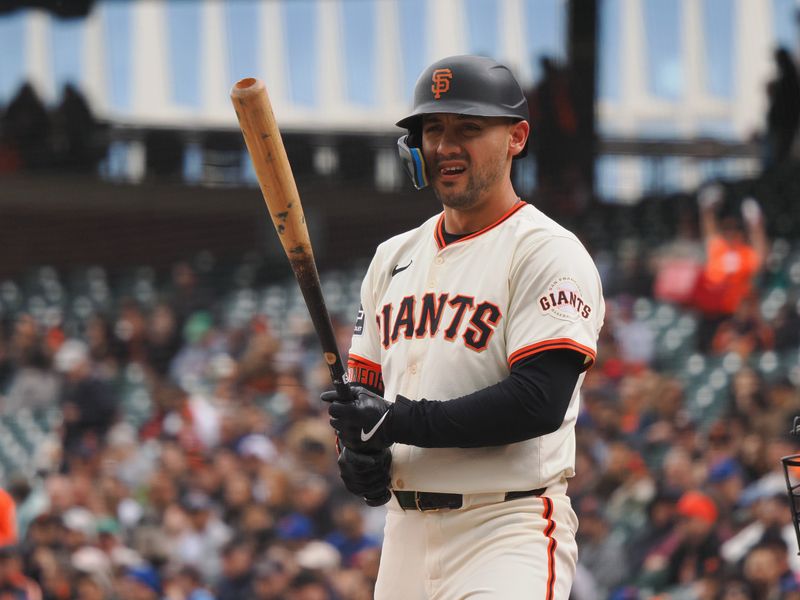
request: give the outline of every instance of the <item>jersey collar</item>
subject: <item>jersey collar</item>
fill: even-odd
[[[472,239],[481,235],[498,226],[510,218],[514,214],[527,204],[523,201],[519,200],[515,205],[495,222],[480,230],[460,238],[451,243],[450,245],[463,242]],[[448,245],[444,236],[444,213],[442,213],[435,227],[434,236],[439,251]]]

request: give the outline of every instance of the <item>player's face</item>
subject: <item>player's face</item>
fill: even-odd
[[[451,114],[433,114],[424,116],[422,130],[423,150],[433,190],[443,205],[457,209],[469,209],[490,198],[493,192],[500,189],[510,173],[510,140],[517,125],[504,118],[493,118]]]

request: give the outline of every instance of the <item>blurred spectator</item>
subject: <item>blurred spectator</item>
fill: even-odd
[[[8,355],[14,368],[14,373],[9,382],[0,413],[12,414],[24,407],[33,410],[42,410],[56,405],[60,387],[58,378],[51,368],[51,358],[45,350],[45,346],[40,327],[34,318],[28,314],[20,314],[16,320],[8,349]]]
[[[23,168],[39,168],[49,165],[51,161],[51,121],[45,106],[30,83],[24,83],[6,108],[5,112],[0,120],[0,126],[12,152],[18,156]]]
[[[291,574],[287,567],[279,561],[269,559],[265,559],[254,566],[253,581],[253,600],[281,600],[285,597],[291,578]]]
[[[612,590],[625,581],[629,574],[627,561],[621,559],[625,554],[625,539],[617,532],[612,531],[604,514],[600,499],[596,497],[589,496],[582,499],[577,508],[581,524],[577,537],[580,550],[580,562],[591,574],[599,598],[606,598]]]
[[[745,485],[744,473],[737,460],[732,457],[728,457],[711,464],[708,473],[708,481],[710,489],[710,495],[715,501],[716,505],[720,508],[720,512],[732,518],[733,514]]]
[[[292,489],[292,510],[289,514],[289,518],[307,519],[311,529],[311,537],[325,537],[333,528],[333,521],[331,501],[331,485],[326,479],[317,475],[305,474],[291,478]]]
[[[756,421],[767,407],[767,400],[764,389],[764,384],[758,372],[748,366],[744,366],[734,374],[730,391],[731,399],[728,410],[728,418],[740,417],[747,420]]]
[[[582,560],[579,560],[576,566],[576,570],[570,595],[571,600],[599,600],[601,597],[593,577],[589,571],[583,564]]]
[[[214,354],[224,349],[219,347],[222,341],[219,332],[215,329],[214,318],[209,312],[199,311],[191,314],[183,321],[183,337],[184,345],[171,362],[169,373],[171,379],[185,386],[190,386],[202,381],[208,372]]]
[[[765,536],[760,542],[749,551],[745,559],[743,568],[744,576],[754,590],[756,598],[790,600],[797,600],[800,596],[800,583],[790,569],[787,560],[787,548],[785,542],[778,536]]]
[[[719,574],[722,564],[719,553],[720,541],[715,527],[718,516],[718,510],[712,499],[701,492],[690,490],[683,494],[677,504],[678,521],[675,540],[678,544],[667,554],[666,585],[669,586],[689,584],[705,576]]]
[[[793,142],[800,124],[800,80],[795,63],[789,51],[784,48],[778,48],[774,54],[775,64],[777,72],[776,78],[769,82],[767,89],[768,98],[767,127],[763,162],[766,171],[780,164],[789,156]]]
[[[157,571],[153,567],[145,565],[140,567],[133,568],[126,570],[120,580],[119,590],[120,600],[161,600],[161,579]]]
[[[145,345],[146,327],[146,320],[141,307],[131,298],[121,298],[117,317],[113,325],[113,345],[117,360],[124,362],[131,362],[141,364],[146,364],[147,353]]]
[[[653,360],[655,353],[655,331],[646,323],[636,319],[633,312],[633,298],[626,296],[620,296],[615,303],[608,305],[607,318],[612,327],[613,334],[619,348],[620,357],[627,366],[638,366],[649,365]]]
[[[23,573],[18,549],[12,545],[0,546],[0,598],[9,598],[15,600],[42,600],[43,596],[40,587]]]
[[[25,539],[29,525],[32,521],[47,509],[48,501],[38,479],[33,486],[25,476],[18,474],[9,478],[8,492],[14,501],[16,508],[16,528],[19,540]]]
[[[678,209],[676,231],[673,238],[654,249],[650,256],[650,265],[654,275],[653,296],[660,300],[682,304],[690,302],[700,272],[704,262],[704,249],[699,236],[696,212],[680,205]]]
[[[764,321],[761,316],[757,299],[746,295],[741,301],[729,318],[721,322],[717,328],[711,341],[711,349],[714,353],[721,354],[729,352],[734,352],[745,358],[749,357],[753,352],[771,349],[774,344],[774,332]]]
[[[721,545],[721,555],[731,566],[739,566],[750,551],[763,540],[770,537],[778,537],[782,540],[785,547],[793,547],[797,545],[797,541],[790,513],[788,509],[785,490],[777,491],[759,490],[758,494],[748,499],[746,508],[747,516],[753,520]],[[800,557],[796,552],[792,552],[790,561],[792,568],[800,574]]]
[[[157,378],[152,381],[152,396],[154,408],[151,418],[143,424],[140,430],[140,439],[172,439],[177,441],[191,460],[196,462],[201,460],[204,449],[214,444],[219,438],[221,428],[218,412],[204,397],[197,395],[191,396],[180,386],[167,379]]]
[[[659,490],[647,505],[647,519],[628,544],[626,554],[630,567],[630,573],[639,573],[642,567],[652,554],[662,548],[666,541],[672,536],[676,523],[678,494],[673,492]]]
[[[6,329],[6,324],[0,319],[0,398],[2,397],[14,373],[14,367],[12,363],[7,342]]]
[[[335,600],[333,593],[329,585],[321,575],[312,571],[304,570],[297,574],[288,587],[286,598],[288,600]]]
[[[331,544],[339,551],[343,565],[352,566],[357,555],[365,549],[381,547],[379,541],[365,533],[365,525],[363,516],[361,512],[361,507],[352,503],[346,503],[337,508],[334,515],[335,530],[326,536],[326,541]]]
[[[0,547],[13,545],[17,543],[16,503],[11,495],[5,490],[0,487]]]
[[[579,180],[579,170],[576,163],[579,123],[574,103],[572,85],[569,72],[566,68],[557,64],[552,57],[542,56],[539,60],[542,76],[528,98],[531,117],[531,148],[535,154],[536,162],[537,187],[542,197],[539,203],[549,215],[554,211],[564,214],[575,214],[584,204],[581,187],[586,183]]]
[[[631,236],[619,240],[615,245],[615,255],[613,259],[613,267],[605,276],[602,282],[604,295],[609,295],[613,296],[622,295],[644,296],[649,294],[653,285],[652,281],[653,277],[646,259],[648,250],[643,239]]]
[[[195,567],[207,577],[209,581],[216,582],[222,570],[221,550],[231,539],[232,533],[229,527],[221,521],[215,512],[211,499],[204,493],[196,491],[190,491],[182,501],[182,507],[189,521],[184,525],[175,542],[174,559],[181,563]]]
[[[318,539],[310,541],[297,551],[296,556],[297,565],[302,569],[318,572],[324,575],[328,581],[341,565],[341,558],[337,550],[331,544]]]
[[[789,302],[780,308],[775,318],[772,322],[772,327],[774,331],[775,343],[775,350],[781,352],[794,349],[800,347],[800,312]]]
[[[765,260],[768,248],[764,219],[758,203],[750,198],[741,203],[741,216],[731,212],[719,217],[717,212],[726,192],[720,184],[713,184],[701,190],[698,196],[702,234],[706,250],[706,263],[697,283],[692,304],[703,313],[704,320],[698,332],[699,340],[703,348],[707,348],[720,322],[735,313],[743,301],[753,293],[753,280]]]
[[[614,490],[608,499],[606,510],[606,514],[615,530],[620,531],[627,539],[638,529],[646,523],[647,513],[647,506],[656,493],[656,486],[642,459],[637,452],[631,451],[626,461],[630,474],[618,488]]]
[[[98,138],[99,124],[93,115],[85,98],[73,84],[67,83],[64,87],[60,104],[56,108],[53,114],[53,121],[55,158],[58,165],[72,172],[89,172],[93,171],[102,155],[102,146]]]
[[[67,340],[61,347],[55,357],[55,368],[64,376],[64,385],[60,400],[63,416],[63,468],[69,471],[75,461],[96,458],[99,451],[104,447],[106,434],[118,416],[118,401],[111,386],[106,381],[96,378],[93,374],[87,345],[78,340]]]
[[[250,597],[253,583],[253,548],[250,542],[243,540],[232,540],[222,550],[222,575],[216,587],[218,600],[237,600]]]
[[[88,347],[91,360],[99,377],[109,379],[113,378],[118,372],[119,364],[115,354],[113,334],[111,326],[106,318],[94,313],[87,321],[84,336],[84,340]]]
[[[97,546],[108,558],[111,564],[115,568],[126,568],[138,566],[145,562],[141,556],[134,550],[125,545],[121,538],[121,529],[117,520],[111,517],[103,517],[97,521],[96,528]]]
[[[192,567],[183,567],[178,572],[173,575],[165,585],[165,600],[217,600],[215,596],[203,586],[203,579],[201,573],[196,569]]]
[[[273,423],[273,431],[278,435],[285,435],[292,426],[308,417],[314,417],[320,414],[320,408],[313,403],[312,396],[304,384],[301,374],[297,371],[291,370],[278,374],[275,384],[275,393],[270,397],[268,409],[276,416]]]
[[[241,386],[241,394],[247,398],[260,397],[275,391],[276,367],[276,357],[281,345],[263,320],[254,320],[250,336],[239,356],[236,377],[237,381]],[[271,412],[275,412],[275,407],[271,407]]]
[[[786,429],[786,425],[792,422],[794,417],[800,413],[800,388],[787,376],[782,376],[766,387],[767,404],[757,424],[757,431],[771,438],[783,436]]]
[[[163,376],[168,373],[171,362],[182,346],[178,326],[178,320],[171,306],[165,303],[159,303],[151,312],[147,321],[147,327],[145,341],[145,346],[148,364],[158,375]]]
[[[106,600],[111,594],[110,586],[99,577],[89,573],[79,572],[75,579],[75,600]]]
[[[187,262],[181,261],[173,265],[171,284],[168,294],[169,305],[174,309],[178,322],[178,327],[182,328],[189,316],[195,313],[208,311],[212,308],[213,302],[211,292],[198,275],[196,270]]]
[[[734,577],[726,579],[721,583],[717,596],[718,600],[756,600],[755,592],[743,576],[734,576]]]

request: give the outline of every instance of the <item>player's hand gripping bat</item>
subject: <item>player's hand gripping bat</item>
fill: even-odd
[[[346,375],[338,350],[335,337],[322,292],[317,269],[298,191],[264,83],[255,78],[246,78],[237,82],[233,87],[230,94],[264,199],[282,245],[291,265],[322,347],[324,358],[330,372],[331,379],[340,399],[351,398]],[[367,503],[374,506],[385,504],[390,499],[390,493],[388,489],[381,498],[366,498]]]

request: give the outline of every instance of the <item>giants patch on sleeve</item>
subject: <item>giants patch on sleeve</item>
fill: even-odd
[[[365,315],[363,308],[363,306],[360,306],[359,309],[354,329],[353,336],[359,336],[363,334]]]
[[[574,322],[581,318],[588,320],[592,312],[592,308],[583,298],[580,287],[574,279],[565,276],[557,279],[550,284],[546,292],[539,297],[538,304],[541,313],[560,319]]]

